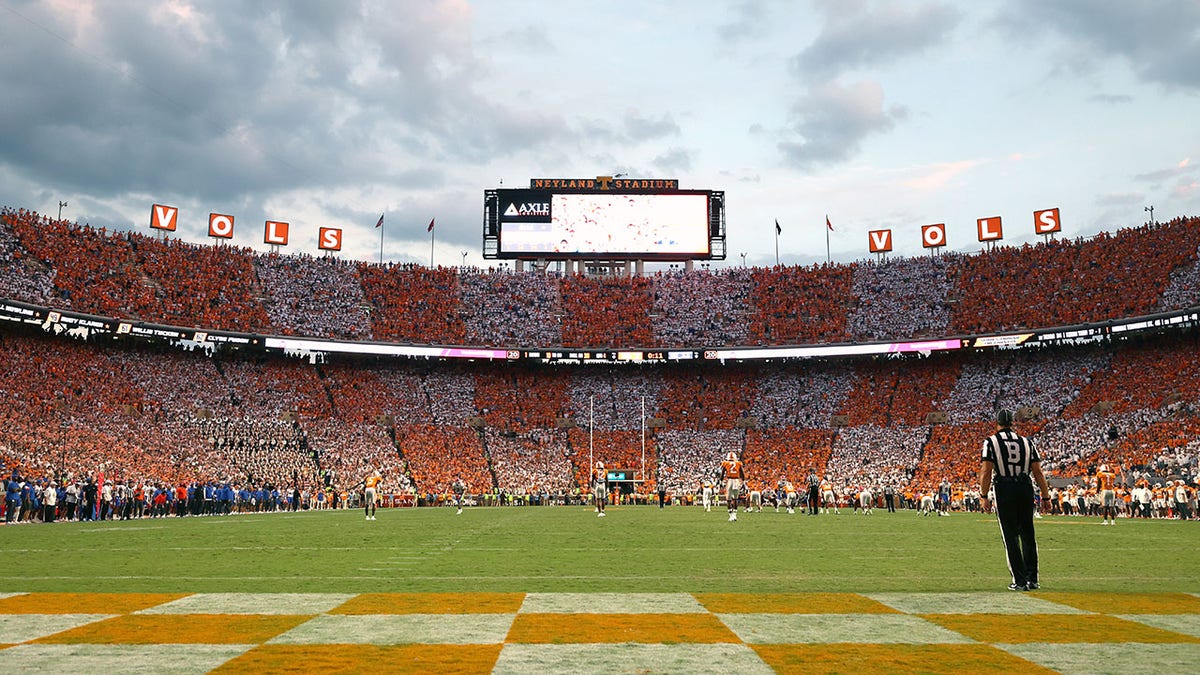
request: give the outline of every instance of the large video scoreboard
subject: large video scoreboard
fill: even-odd
[[[648,260],[671,261],[725,259],[724,192],[705,190],[680,190],[676,180],[652,179],[616,179],[602,176],[595,179],[531,179],[529,188],[486,190],[485,195],[484,257],[508,259]]]

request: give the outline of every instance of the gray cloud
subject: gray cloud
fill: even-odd
[[[1186,161],[1174,166],[1135,175],[1134,179],[1138,181],[1157,183],[1176,177],[1186,176],[1196,172],[1200,165],[1194,166]]]
[[[1097,68],[1097,62],[1114,57],[1124,60],[1142,80],[1193,90],[1200,87],[1200,14],[1200,4],[1192,0],[1156,0],[1137,2],[1122,0],[1015,0],[1001,5],[997,23],[1013,37],[1027,43],[1032,37],[1049,32],[1061,34],[1069,43],[1058,56],[1060,64],[1075,71],[1088,72]]]
[[[846,86],[832,82],[813,88],[808,95],[793,106],[788,132],[793,139],[781,141],[778,145],[788,163],[795,167],[805,169],[846,160],[858,152],[864,139],[871,135],[888,131],[907,117],[907,109],[896,106],[885,109],[882,87],[877,82],[864,81]]]
[[[1133,99],[1130,95],[1107,94],[1100,93],[1089,96],[1087,100],[1094,102],[1104,104],[1115,105],[1131,103]]]
[[[844,161],[859,153],[864,140],[874,134],[887,133],[908,116],[908,109],[900,104],[885,108],[883,86],[878,80],[866,79],[850,84],[840,82],[844,74],[892,64],[900,59],[933,49],[945,42],[962,17],[957,8],[938,2],[912,3],[860,0],[822,0],[817,4],[826,19],[816,39],[791,59],[792,74],[803,84],[804,93],[792,106],[788,123],[777,146],[789,165],[803,170]]]
[[[863,0],[822,0],[819,5],[826,17],[822,31],[813,42],[792,59],[791,65],[794,73],[803,80],[820,82],[834,78],[848,71],[893,63],[900,58],[925,52],[942,44],[961,20],[961,13],[952,6],[936,2],[917,4],[905,2],[867,2]]]
[[[113,0],[97,5],[93,13],[56,13],[51,4],[23,2],[0,23],[0,83],[7,95],[0,112],[0,164],[57,190],[96,195],[178,195],[219,203],[265,199],[270,193],[309,188],[332,189],[377,184],[426,189],[448,180],[438,171],[411,182],[413,174],[442,161],[479,162],[529,152],[580,133],[565,121],[535,108],[504,107],[479,91],[488,69],[469,40],[469,14],[454,2],[413,2],[401,13],[348,2],[288,2],[183,6]]]
[[[764,34],[769,25],[769,18],[767,10],[767,2],[763,0],[745,0],[736,5],[731,11],[732,17],[730,21],[717,27],[717,35],[722,41],[735,42],[757,37]]]
[[[622,121],[624,134],[628,139],[634,142],[639,142],[661,138],[668,136],[677,136],[680,132],[680,128],[670,113],[666,113],[657,119],[643,115],[636,109],[629,109],[625,114]]]
[[[684,148],[674,147],[655,157],[652,161],[653,166],[668,175],[672,172],[682,172],[689,171],[692,167],[692,157],[691,152]]]

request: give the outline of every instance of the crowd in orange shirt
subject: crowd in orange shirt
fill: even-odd
[[[593,348],[618,347],[655,346],[652,324],[649,312],[653,302],[653,281],[646,277],[611,277],[591,278],[580,276],[567,276],[560,281],[561,313],[561,332],[563,345]]]

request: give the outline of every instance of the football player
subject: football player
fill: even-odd
[[[736,513],[744,479],[744,468],[736,453],[731,451],[727,455],[721,466],[721,477],[724,481],[730,523],[737,520]]]
[[[597,460],[592,471],[591,480],[596,509],[598,513],[598,517],[605,517],[605,509],[608,493],[608,478],[604,463]]]

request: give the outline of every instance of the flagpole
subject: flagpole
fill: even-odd
[[[830,242],[829,233],[831,229],[829,223],[829,219],[827,214],[826,216],[826,223],[827,225],[826,230],[827,256],[827,264],[831,264],[830,246]]]
[[[382,215],[381,218],[381,224],[379,225],[380,233],[380,243],[379,260],[379,264],[382,265],[383,261],[384,239],[384,235],[382,221]]]
[[[432,227],[430,230],[431,238],[430,268],[432,268],[434,263],[434,243],[435,233]]]
[[[775,236],[775,264],[777,268],[779,265],[779,245],[778,241],[779,237],[779,230],[778,221],[776,221]]]

